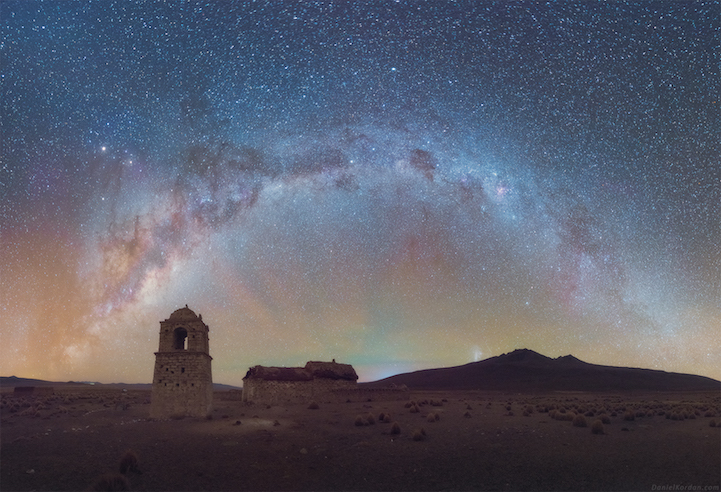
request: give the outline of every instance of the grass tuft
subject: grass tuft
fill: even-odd
[[[587,427],[587,421],[584,415],[579,413],[574,417],[572,422],[574,427]]]
[[[421,441],[425,440],[426,436],[426,431],[422,428],[415,430],[411,438],[415,441]]]
[[[594,434],[605,434],[604,429],[603,422],[599,419],[595,419],[591,426],[591,432]]]
[[[390,433],[394,435],[400,434],[401,431],[400,426],[398,423],[399,422],[393,422],[392,426],[391,427]]]
[[[113,474],[106,474],[99,477],[91,486],[89,490],[94,491],[127,491],[131,490],[129,481],[124,475],[112,473]]]
[[[126,475],[129,473],[140,473],[138,458],[136,454],[131,450],[127,450],[120,460],[119,465],[119,472],[124,475]]]
[[[317,402],[313,401],[309,404],[308,409],[315,410],[319,409],[319,406]]]

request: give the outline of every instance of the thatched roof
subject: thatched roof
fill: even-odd
[[[278,381],[309,381],[317,378],[319,379],[323,378],[327,379],[356,381],[358,377],[353,367],[349,364],[341,364],[334,362],[318,362],[310,361],[303,367],[267,367],[258,365],[249,369],[244,379],[256,379]]]
[[[279,381],[309,381],[313,379],[313,376],[303,368],[273,367],[267,367],[258,365],[249,369],[244,379],[255,379]]]
[[[351,364],[341,364],[334,361],[330,362],[324,362],[310,361],[306,363],[305,370],[311,373],[314,378],[318,378],[341,379],[346,380],[355,381],[359,378]]]

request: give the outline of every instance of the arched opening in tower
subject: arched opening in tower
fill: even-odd
[[[181,327],[175,329],[174,334],[174,349],[179,350],[187,350],[187,341],[188,333],[186,329]]]

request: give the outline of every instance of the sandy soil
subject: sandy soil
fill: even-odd
[[[87,490],[102,473],[117,472],[120,458],[129,448],[138,456],[141,473],[127,473],[132,490],[664,490],[658,487],[696,486],[701,490],[718,490],[721,483],[721,427],[710,427],[711,419],[721,423],[721,395],[684,393],[624,394],[554,393],[535,395],[469,392],[413,393],[418,411],[402,402],[373,401],[338,403],[319,402],[319,409],[308,409],[308,405],[268,406],[221,400],[217,393],[213,419],[149,420],[149,392],[135,391],[65,390],[49,397],[19,398],[4,394],[1,409],[0,490]],[[562,407],[566,414],[593,412],[586,417],[588,427],[577,427],[569,420],[556,420]],[[592,434],[591,425],[604,411],[610,419],[602,434]],[[392,424],[378,421],[382,411],[400,426],[400,434],[392,434]],[[370,413],[376,422],[355,425],[359,415],[364,421]],[[414,432],[425,429],[421,440],[414,440]],[[624,420],[630,410],[635,420]]]

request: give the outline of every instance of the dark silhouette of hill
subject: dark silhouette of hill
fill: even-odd
[[[404,385],[413,390],[490,390],[526,392],[535,391],[584,391],[589,392],[612,391],[721,391],[721,382],[704,376],[668,372],[657,370],[597,365],[584,362],[570,355],[552,359],[528,349],[520,349],[512,352],[480,361],[453,367],[423,370],[396,375],[374,382],[361,384],[369,387],[394,385]]]
[[[147,383],[117,383],[79,382],[74,381],[62,382],[55,382],[35,379],[23,378],[19,378],[14,375],[9,377],[0,377],[0,387],[9,387],[24,386],[43,387],[50,386],[59,388],[73,386],[89,386],[106,389],[151,390],[153,384]],[[214,390],[235,390],[240,389],[240,387],[218,383],[213,383]]]

